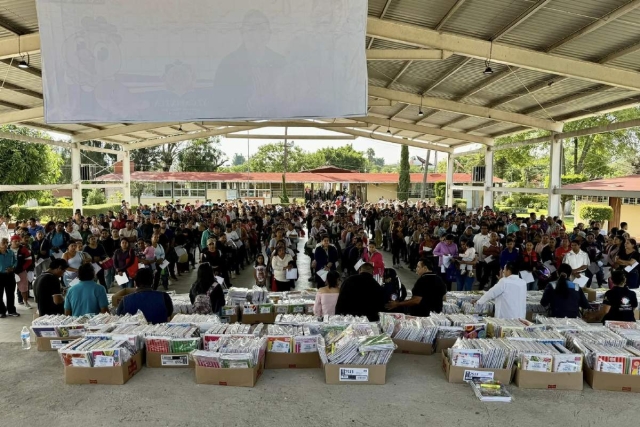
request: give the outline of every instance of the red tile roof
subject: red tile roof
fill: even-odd
[[[149,182],[239,182],[282,182],[282,173],[252,173],[214,172],[145,172],[138,171],[130,173],[132,181]],[[287,173],[287,183],[294,183],[397,183],[400,175],[396,173],[305,173]],[[454,183],[461,184],[471,183],[471,175],[463,173],[454,173]],[[95,178],[95,181],[122,181],[122,176],[118,174],[107,174]],[[446,180],[446,174],[438,173],[430,173],[427,178],[429,183]],[[423,173],[411,173],[411,183],[422,183]],[[494,177],[494,182],[500,183],[504,181]]]
[[[640,191],[640,175],[631,175],[629,176],[597,180],[586,182],[573,184],[562,186],[562,189],[575,190],[587,190],[610,191]]]

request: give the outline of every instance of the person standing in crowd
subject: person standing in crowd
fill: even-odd
[[[64,314],[64,299],[62,295],[61,279],[68,265],[64,259],[53,259],[49,265],[49,267],[43,274],[39,275],[34,283],[34,291],[37,301],[37,308],[40,316],[51,315],[57,315]]]
[[[106,313],[109,305],[105,288],[94,281],[95,273],[92,264],[84,264],[79,266],[77,274],[80,282],[69,288],[66,295],[64,303],[65,315],[72,316],[81,316],[87,314],[93,314]]]
[[[458,265],[456,282],[457,282],[457,291],[471,291],[472,289],[475,278],[474,272],[474,268],[477,263],[477,257],[475,252],[475,248],[471,245],[469,245],[470,242],[463,238],[460,243],[460,251],[462,252],[460,258],[455,260],[457,267]]]
[[[83,249],[83,252],[87,254],[91,257],[91,262],[99,265],[107,259],[107,255],[103,246],[98,243],[98,238],[92,234],[88,237],[87,244]],[[108,289],[105,279],[105,273],[104,268],[101,268],[96,275],[100,284],[105,287],[108,293]]]
[[[617,270],[611,273],[611,280],[613,287],[605,293],[602,305],[599,314],[603,316],[603,323],[607,321],[612,321],[635,322],[634,310],[638,307],[637,294],[626,286],[626,276],[623,271]]]
[[[129,241],[123,238],[120,242],[120,248],[115,250],[114,255],[114,267],[117,275],[121,276],[126,275],[129,279],[128,283],[121,285],[121,288],[133,288],[133,276],[132,272],[134,265],[137,268],[135,251],[129,246]]]
[[[325,269],[329,271],[336,271],[337,267],[338,255],[337,249],[332,245],[330,243],[330,239],[328,235],[322,236],[321,245],[315,249],[314,253],[315,269],[318,271]],[[318,288],[325,286],[324,282],[320,276],[316,275],[316,283]]]
[[[365,262],[372,264],[374,269],[372,274],[376,277],[383,277],[385,269],[384,261],[382,253],[377,250],[375,242],[369,242],[368,251],[365,251],[362,258]]]
[[[36,237],[37,232],[41,231],[44,236],[44,228],[42,225],[38,225],[36,219],[34,218],[30,218],[28,224],[28,231],[30,235],[34,238]]]
[[[50,248],[50,255],[59,258],[62,253],[66,252],[70,242],[71,242],[71,238],[68,233],[64,229],[64,222],[59,222],[55,224],[55,229],[48,234],[47,234],[45,238],[48,242],[47,248]]]
[[[482,223],[480,227],[480,233],[475,235],[473,238],[473,245],[477,255],[478,255],[478,262],[476,266],[476,276],[479,282],[481,290],[487,287],[487,281],[490,275],[486,275],[487,265],[485,261],[484,250],[485,244],[489,243],[490,239],[488,231],[488,223]]]
[[[33,256],[31,250],[26,246],[21,244],[21,239],[19,235],[12,235],[11,240],[10,249],[14,252],[17,258],[17,263],[14,272],[19,278],[17,282],[18,293],[18,303],[25,306],[27,308],[32,308],[28,301],[29,297],[29,289],[28,272],[34,270]]]
[[[141,269],[137,273],[134,279],[136,291],[125,296],[119,303],[117,309],[117,315],[121,316],[127,314],[135,315],[140,310],[144,315],[146,320],[152,324],[166,323],[171,317],[173,313],[173,304],[169,295],[165,292],[155,291],[151,288],[153,283],[153,272],[149,269]]]
[[[630,289],[635,289],[639,287],[638,273],[640,265],[640,255],[636,249],[636,241],[633,239],[627,239],[624,243],[624,247],[617,252],[616,264],[619,270],[626,274],[626,286]]]
[[[384,311],[385,298],[383,289],[373,277],[373,266],[369,263],[365,263],[359,269],[358,274],[348,277],[342,284],[335,308],[335,314],[340,315],[366,316],[370,322],[375,322],[379,321],[379,313]]]
[[[17,313],[15,305],[15,293],[16,283],[14,271],[17,265],[17,256],[9,247],[9,243],[8,238],[2,238],[0,241],[0,318],[13,317],[17,317],[21,316]],[[2,294],[4,292],[6,300],[6,305],[5,305]]]
[[[568,237],[563,237],[561,240],[561,246],[555,250],[555,267],[558,268],[563,263],[565,255],[571,251],[570,242]]]
[[[527,285],[524,280],[520,278],[517,264],[512,262],[506,264],[502,272],[502,276],[495,286],[486,292],[476,303],[481,305],[493,300],[495,304],[495,312],[494,317],[498,318],[507,319],[526,318],[526,305]]]
[[[73,280],[77,277],[78,268],[82,265],[83,259],[81,251],[77,251],[77,244],[74,242],[70,242],[68,246],[67,251],[61,256],[68,264],[68,266],[63,277],[63,280],[65,287],[68,287]]]
[[[424,260],[420,260],[417,265],[416,272],[419,277],[412,290],[412,298],[403,302],[393,301],[386,304],[387,310],[393,310],[400,308],[409,307],[409,315],[421,317],[429,317],[432,312],[441,314],[443,306],[443,299],[446,294],[447,289],[445,284],[441,277],[432,272]]]
[[[451,290],[451,283],[455,278],[457,276],[456,267],[454,260],[458,255],[458,248],[454,241],[454,236],[448,233],[441,242],[437,244],[433,252],[434,256],[438,256],[438,266],[440,269],[439,274],[443,281],[446,285],[448,290]],[[445,256],[448,260],[445,264]]]
[[[49,250],[45,244],[46,240],[45,239],[44,231],[37,231],[35,238],[31,245],[31,250],[34,256],[35,264],[35,277],[39,276],[44,272],[48,270],[51,260],[49,254]]]
[[[130,245],[136,242],[138,238],[138,232],[137,230],[133,228],[133,221],[131,220],[127,220],[125,224],[125,228],[119,230],[119,238],[122,239],[126,239],[129,241]]]
[[[392,227],[391,238],[392,260],[394,268],[401,268],[400,260],[400,256],[402,249],[405,244],[403,231],[400,223],[396,222]]]
[[[497,281],[497,276],[500,270],[500,263],[499,259],[502,250],[502,246],[498,239],[499,237],[497,233],[491,232],[489,235],[489,241],[483,245],[484,268],[483,271],[484,276],[481,281],[484,286],[484,290],[494,286]]]
[[[400,281],[396,271],[389,268],[384,270],[384,281],[383,288],[385,296],[385,304],[396,301],[397,302],[401,302],[405,301],[407,296],[407,292],[406,288]]]
[[[192,286],[189,295],[196,314],[213,314],[220,315],[222,308],[226,302],[222,288],[215,278],[216,275],[214,269],[210,264],[201,264],[198,269],[196,282]]]
[[[314,315],[319,317],[327,315],[334,315],[336,306],[340,291],[340,274],[336,271],[331,271],[327,273],[326,286],[322,287],[317,291],[314,306]]]
[[[552,282],[548,284],[544,291],[540,304],[544,307],[548,307],[549,316],[557,318],[580,318],[580,308],[587,310],[591,307],[584,293],[579,287],[569,280],[572,274],[572,267],[567,264],[562,264],[558,270],[558,278],[557,282]]]
[[[571,266],[573,271],[571,277],[572,279],[579,278],[582,274],[586,275],[587,269],[590,263],[589,257],[585,252],[581,250],[580,243],[577,239],[571,242],[570,248],[571,247],[570,251],[565,254],[563,258],[563,263]]]
[[[529,241],[525,245],[524,251],[520,255],[518,261],[518,268],[520,272],[526,271],[531,274],[533,280],[526,283],[528,290],[538,290],[537,285],[538,282],[537,277],[537,271],[539,268],[541,263],[537,253],[534,249],[533,242]]]
[[[276,248],[276,254],[272,258],[272,267],[278,293],[279,292],[285,292],[290,290],[290,281],[286,277],[287,270],[291,268],[290,263],[293,259],[290,255],[286,253],[286,249],[283,245]]]

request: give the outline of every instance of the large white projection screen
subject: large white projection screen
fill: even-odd
[[[365,47],[367,0],[36,0],[42,51],[46,123],[171,122],[225,119],[241,120],[350,117],[367,115],[367,77]]]

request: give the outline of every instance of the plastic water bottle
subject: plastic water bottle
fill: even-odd
[[[30,350],[31,346],[31,335],[29,329],[25,326],[24,326],[21,332],[21,336],[22,348],[24,350]]]

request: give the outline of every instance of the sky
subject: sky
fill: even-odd
[[[340,147],[348,144],[352,144],[355,150],[363,152],[370,148],[374,149],[377,157],[385,157],[385,164],[390,165],[399,163],[401,147],[400,145],[366,138],[358,138],[354,140],[302,140],[296,141],[292,139],[296,145],[306,151],[316,151],[322,148],[329,147]],[[260,146],[284,140],[280,138],[272,140],[254,139],[248,142],[247,139],[228,139],[223,137],[221,140],[222,149],[230,160],[237,152],[247,157],[247,150],[252,155],[257,152]],[[340,135],[334,132],[313,128],[295,128],[288,131],[289,135]],[[270,135],[284,135],[284,128],[262,128],[249,131],[249,134]],[[426,156],[426,150],[412,147],[408,147],[410,156],[419,156],[423,158]],[[444,153],[438,153],[438,160],[445,159]],[[433,152],[430,159],[433,165]],[[242,132],[239,134],[247,134],[247,132]]]

